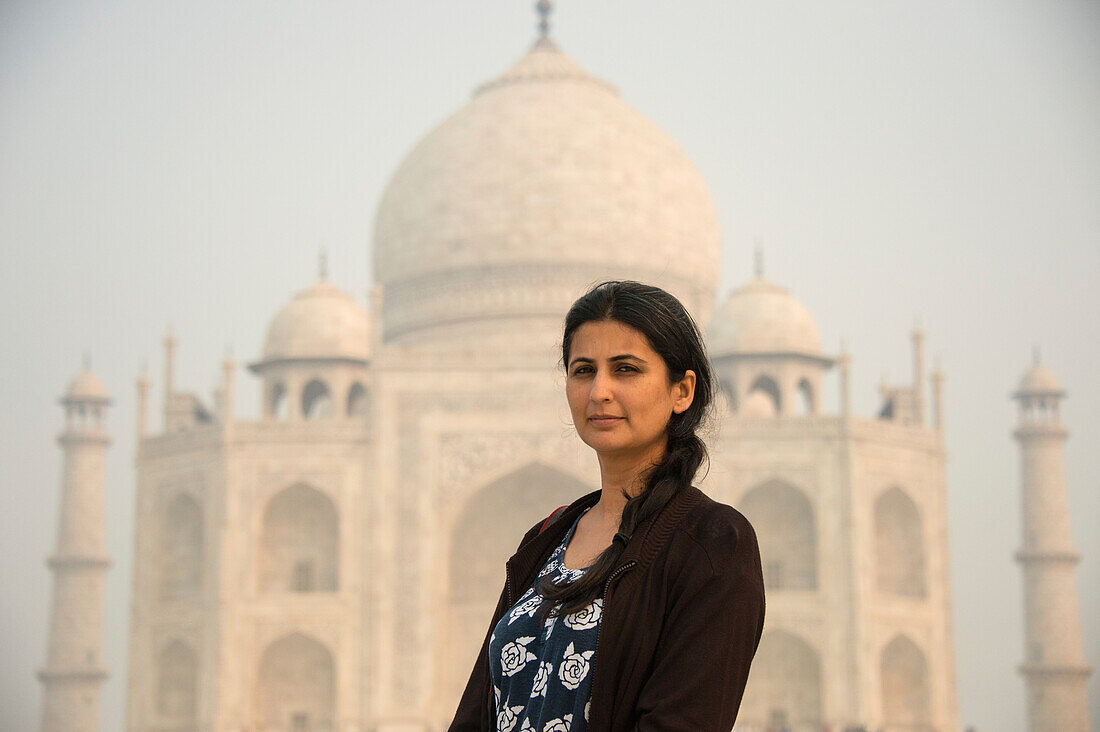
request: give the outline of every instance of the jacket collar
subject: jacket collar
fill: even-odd
[[[558,546],[573,523],[582,512],[599,501],[601,490],[596,490],[579,498],[571,504],[540,534],[538,530],[542,523],[532,529],[524,542],[507,562],[509,588],[512,593],[528,583],[549,554]],[[691,484],[678,492],[658,514],[651,517],[638,526],[621,555],[617,567],[634,561],[644,571],[668,541],[676,527],[692,508],[702,500],[702,492]],[[514,602],[516,598],[511,596],[508,602]]]

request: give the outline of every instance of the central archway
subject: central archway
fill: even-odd
[[[450,653],[443,666],[445,673],[442,700],[444,704],[457,704],[485,635],[505,580],[505,563],[514,552],[527,529],[558,507],[572,502],[594,489],[570,475],[541,463],[531,462],[484,486],[467,503],[453,524],[448,547],[449,578],[446,593],[448,611],[440,616],[448,621],[448,628],[441,629],[442,637],[450,639]]]

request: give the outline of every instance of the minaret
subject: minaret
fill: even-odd
[[[104,457],[110,441],[105,428],[105,412],[110,400],[102,383],[90,370],[86,359],[84,369],[72,381],[60,401],[65,410],[65,427],[57,439],[63,450],[60,510],[56,553],[47,560],[54,577],[46,666],[37,673],[44,686],[42,732],[95,732],[99,730],[100,710],[100,688],[108,673],[102,664],[103,629],[102,624],[105,574],[110,563],[104,547]]]
[[[1025,374],[1012,398],[1019,403],[1018,425],[1013,434],[1020,445],[1023,534],[1023,547],[1014,555],[1024,571],[1026,656],[1018,671],[1025,677],[1029,732],[1088,732],[1088,718],[1086,681],[1092,669],[1084,661],[1074,570],[1081,556],[1072,549],[1063,450],[1069,432],[1060,423],[1059,402],[1065,395],[1053,373],[1039,362],[1037,353],[1033,365]]]

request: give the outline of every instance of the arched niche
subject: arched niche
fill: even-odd
[[[176,639],[162,649],[156,658],[156,707],[158,716],[171,724],[171,729],[192,729],[197,719],[197,686],[198,666],[196,654],[189,644]]]
[[[531,462],[485,485],[468,500],[453,522],[447,545],[448,579],[445,599],[450,610],[439,617],[446,618],[446,626],[439,630],[448,640],[450,657],[444,664],[443,696],[457,703],[468,677],[470,664],[476,656],[505,581],[505,563],[514,552],[527,529],[558,507],[572,502],[594,489],[569,475],[539,462]]]
[[[327,385],[319,379],[312,379],[303,387],[301,403],[303,417],[307,419],[318,419],[328,417],[333,414],[333,406],[331,393]]]
[[[915,643],[904,635],[898,634],[882,650],[880,660],[880,675],[882,687],[882,706],[886,732],[933,731],[929,681],[925,655]]]
[[[258,729],[315,732],[335,730],[335,666],[330,651],[319,642],[300,633],[292,633],[270,644],[263,652],[258,673],[255,700]]]
[[[346,414],[350,417],[361,417],[366,416],[367,406],[367,391],[361,382],[354,382],[349,389],[346,401]]]
[[[909,597],[925,597],[927,592],[924,532],[919,510],[910,497],[898,487],[893,487],[881,494],[875,502],[874,510],[876,579],[876,588],[883,593]]]
[[[457,604],[489,602],[493,607],[505,579],[504,568],[506,561],[515,550],[522,535],[535,521],[546,516],[555,508],[572,502],[593,489],[571,476],[538,462],[533,462],[511,472],[480,489],[467,503],[455,521],[451,532],[449,559],[450,567],[448,596]]]
[[[781,630],[775,630],[764,633],[753,661],[738,717],[738,722],[762,729],[788,729],[794,732],[818,732],[821,728],[823,716],[822,695],[822,674],[820,654],[808,643],[794,634]]]
[[[274,384],[271,390],[269,406],[269,412],[271,416],[279,420],[283,420],[287,419],[289,412],[286,386],[281,382]]]
[[[297,484],[281,491],[271,498],[264,512],[260,547],[259,588],[260,592],[332,592],[338,589],[339,518],[337,509],[327,495],[304,484]]]
[[[203,511],[197,501],[188,494],[179,493],[168,502],[161,516],[159,557],[160,561],[159,586],[159,598],[166,603],[197,599],[201,596],[204,540]]]
[[[766,590],[815,590],[818,586],[815,518],[812,504],[801,490],[781,480],[772,480],[750,490],[740,501],[738,508],[754,526],[758,539]]]
[[[798,398],[797,402],[798,406],[798,413],[804,416],[811,415],[816,413],[816,406],[814,390],[812,385],[808,379],[804,378],[798,383],[797,392]]]
[[[777,383],[774,379],[766,375],[760,375],[753,382],[744,401],[746,406],[752,406],[753,416],[774,416],[781,413],[782,404],[781,393]]]

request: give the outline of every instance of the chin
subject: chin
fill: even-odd
[[[630,449],[631,446],[618,439],[601,439],[602,436],[597,435],[594,439],[588,439],[584,440],[586,444],[594,450],[600,453],[613,453],[626,449]]]

